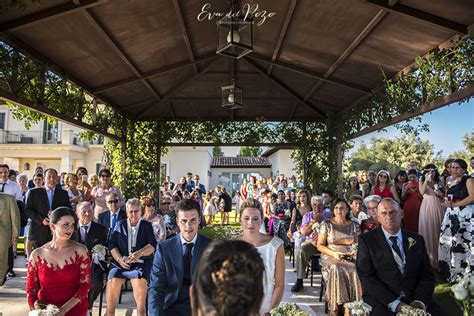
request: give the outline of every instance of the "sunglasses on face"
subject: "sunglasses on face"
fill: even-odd
[[[106,202],[109,204],[118,203],[118,200],[111,200]]]
[[[388,176],[386,175],[379,175],[379,177],[384,178],[388,178]]]
[[[155,207],[155,204],[145,204],[146,207]]]
[[[106,174],[102,174],[101,177],[108,178],[110,178],[110,175]]]
[[[172,203],[170,202],[162,202],[162,205],[169,205]]]

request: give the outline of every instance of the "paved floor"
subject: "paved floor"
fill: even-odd
[[[15,267],[14,271],[17,273],[17,277],[8,279],[6,283],[0,288],[0,316],[22,316],[28,314],[28,309],[25,292],[26,274],[27,270],[25,266],[26,261],[23,257],[15,259]],[[297,303],[303,308],[311,311],[316,315],[325,315],[324,310],[324,303],[319,302],[320,278],[320,274],[315,275],[314,287],[310,287],[309,279],[306,279],[304,284],[305,286],[301,292],[293,293],[289,290],[296,280],[296,275],[291,264],[286,260],[287,264],[286,266],[285,283],[286,283],[284,296],[282,302],[285,303]],[[135,315],[133,306],[135,305],[131,291],[127,291],[123,293],[122,304],[119,304],[116,311],[116,316],[128,316]],[[93,316],[99,315],[99,305],[97,300],[94,307]],[[102,315],[105,313],[103,309]]]

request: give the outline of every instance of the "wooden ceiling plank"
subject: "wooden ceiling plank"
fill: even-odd
[[[382,9],[378,11],[378,12],[350,44],[338,58],[329,68],[323,76],[326,79],[330,77],[333,73],[352,53],[364,40],[374,29],[379,24],[388,13]],[[322,85],[323,81],[319,79],[315,84],[306,94],[304,98],[305,102],[306,101],[311,98],[320,86]]]
[[[398,3],[393,4],[389,1],[385,0],[367,0],[361,2],[378,7],[393,13],[400,14],[423,21],[437,27],[441,28],[450,32],[459,33],[464,35],[468,35],[468,26],[431,14],[427,12],[423,11]]]
[[[87,9],[83,11],[85,16],[90,23],[98,32],[101,36],[109,45],[125,64],[130,68],[137,78],[143,77],[138,68],[124,50],[118,42],[113,37],[110,33],[105,27],[105,26],[91,10]],[[146,79],[139,79],[145,86],[153,95],[159,102],[162,98],[155,89],[148,83]]]
[[[129,84],[133,83],[138,82],[144,79],[150,79],[157,76],[173,71],[187,67],[191,66],[207,61],[216,57],[216,53],[214,52],[197,58],[193,61],[185,61],[151,70],[152,71],[143,72],[141,77],[132,77],[124,79],[103,85],[94,89],[93,93],[101,93]]]
[[[175,111],[174,110],[171,102],[167,102],[169,111],[171,115],[172,119],[176,119]]]
[[[192,81],[200,76],[209,70],[210,66],[216,61],[220,59],[217,56],[216,58],[212,60],[196,74],[192,76],[187,77],[179,82],[172,88],[170,90],[166,95],[162,97],[161,101],[159,102],[157,106],[159,106],[173,96],[176,92],[177,91],[181,89]],[[153,107],[154,106],[149,106],[136,116],[136,119],[139,120],[143,118]]]
[[[6,22],[0,23],[0,33],[2,32],[18,30],[28,27],[54,19],[70,14],[74,13],[78,11],[93,7],[107,2],[107,0],[83,0],[80,4],[76,4],[72,2],[62,4],[37,12],[21,17]]]
[[[272,82],[277,85],[284,90],[296,100],[310,109],[315,112],[319,115],[324,118],[327,118],[327,115],[325,113],[315,106],[309,103],[304,101],[300,96],[278,79],[273,76],[269,76],[266,72],[266,70],[259,65],[254,61],[246,57],[243,57],[245,61],[252,66],[259,72]]]
[[[272,56],[272,62],[274,62],[277,58],[280,52],[281,48],[282,45],[287,32],[288,27],[290,23],[293,13],[296,7],[297,3],[298,0],[291,0],[288,11],[278,39],[277,42],[274,52]],[[274,66],[270,65],[267,72],[268,75],[271,75],[272,70]]]
[[[330,79],[324,78],[324,75],[312,70],[305,68],[292,64],[280,61],[276,61],[272,62],[271,59],[261,55],[255,53],[251,53],[245,57],[249,58],[279,67],[285,69],[313,78],[318,79],[331,84],[337,85],[344,88],[350,89],[357,92],[370,95],[372,90],[364,87],[361,87],[352,83],[334,79]]]
[[[173,0],[173,4],[181,30],[183,38],[184,39],[187,50],[188,55],[192,63],[193,61],[194,63],[195,59],[194,54],[192,48],[189,37],[183,18],[181,9],[179,4],[179,0]],[[195,73],[196,73],[200,72],[196,64],[193,64],[193,66]]]
[[[299,103],[296,101],[293,105],[289,115],[287,121],[289,121],[293,120],[294,114],[295,116],[296,110],[297,108]]]

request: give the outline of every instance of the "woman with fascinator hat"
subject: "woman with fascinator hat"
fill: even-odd
[[[392,184],[390,175],[388,171],[386,170],[380,170],[377,175],[376,181],[375,185],[371,188],[371,195],[377,195],[381,197],[382,199],[388,197],[392,198],[399,203],[400,203],[400,198],[397,193],[396,190],[395,186]]]

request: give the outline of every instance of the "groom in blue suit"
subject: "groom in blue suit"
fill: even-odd
[[[189,290],[195,269],[202,254],[211,240],[197,233],[200,221],[200,206],[195,200],[185,199],[177,203],[176,207],[177,215],[177,223],[180,229],[180,233],[174,237],[158,244],[150,277],[148,293],[148,306],[149,314],[155,316],[186,316],[191,315],[191,310],[189,294]]]

